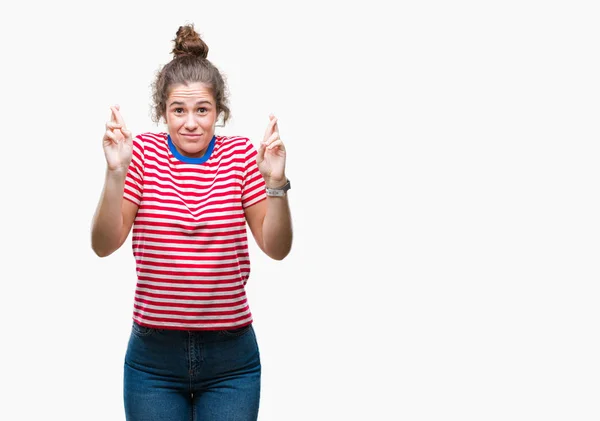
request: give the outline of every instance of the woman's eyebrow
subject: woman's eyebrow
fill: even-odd
[[[206,100],[203,100],[196,102],[195,105],[206,104],[212,105],[212,103],[210,101]],[[178,105],[185,105],[185,103],[181,101],[173,101],[173,102],[169,104],[169,106]]]

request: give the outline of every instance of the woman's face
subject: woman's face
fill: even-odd
[[[189,157],[202,157],[213,137],[217,116],[216,103],[210,90],[203,83],[195,82],[187,85],[179,84],[173,86],[167,100],[165,117],[171,139],[178,151],[183,155]]]

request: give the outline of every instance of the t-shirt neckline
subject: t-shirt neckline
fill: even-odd
[[[210,157],[214,148],[216,141],[216,135],[213,136],[203,156],[195,158],[182,155],[177,149],[173,143],[171,139],[170,135],[167,135],[168,145],[169,148],[174,157],[181,161],[185,163],[194,164],[201,164],[206,162]]]

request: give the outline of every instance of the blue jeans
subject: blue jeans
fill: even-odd
[[[127,421],[201,421],[256,421],[258,416],[261,370],[259,351],[254,330],[251,325],[235,330],[207,331],[185,331],[148,328],[134,322],[126,354],[124,368],[124,404]]]

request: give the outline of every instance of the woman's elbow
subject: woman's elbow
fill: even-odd
[[[101,258],[107,257],[107,256],[111,255],[114,251],[115,250],[108,250],[110,249],[100,247],[96,245],[92,244],[92,249],[97,256]]]
[[[106,257],[112,254],[118,247],[111,246],[111,244],[109,244],[101,238],[95,237],[97,236],[92,235],[91,242],[91,247],[94,252],[97,256],[101,258]]]
[[[289,244],[284,247],[280,247],[276,249],[267,251],[266,254],[271,258],[278,261],[284,260],[289,254],[291,250],[291,244]]]

